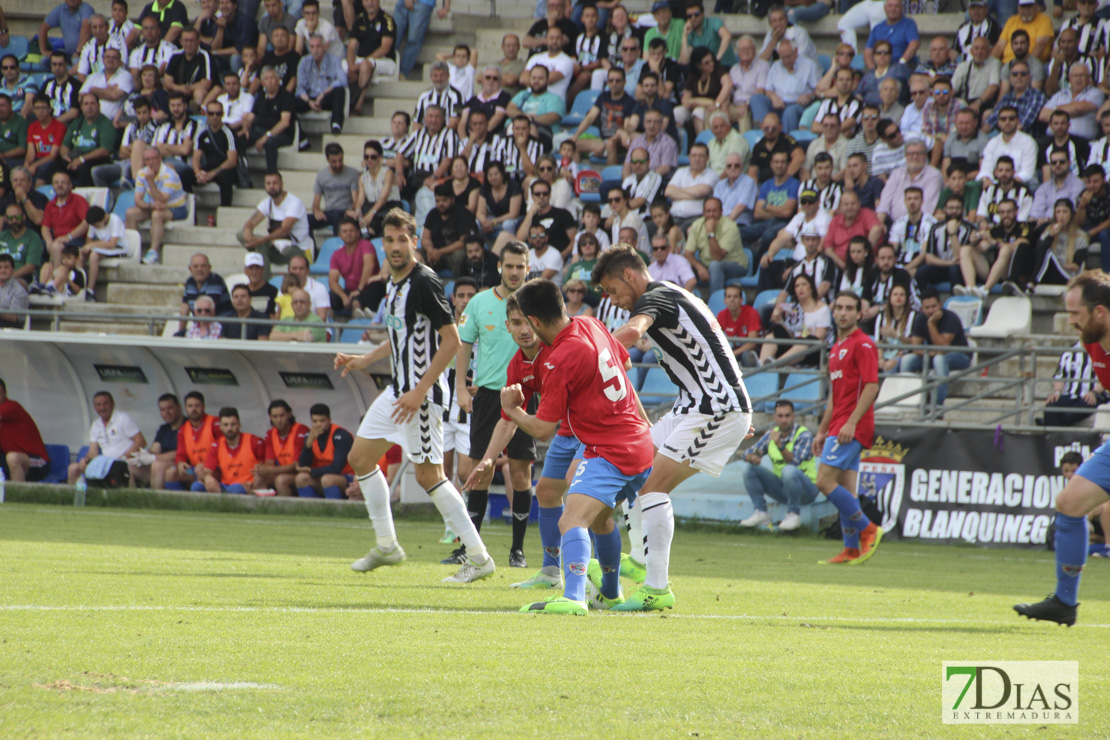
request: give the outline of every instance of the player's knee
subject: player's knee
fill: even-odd
[[[295,485],[298,487],[302,487],[311,486],[313,483],[313,479],[310,473],[299,472],[295,478]]]
[[[1078,517],[1082,517],[1087,515],[1091,509],[1088,499],[1080,494],[1074,489],[1065,488],[1057,497],[1056,502],[1056,511],[1067,516]]]
[[[416,466],[415,475],[418,484],[426,491],[445,479],[442,470],[435,466]]]

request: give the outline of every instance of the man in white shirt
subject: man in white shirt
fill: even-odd
[[[662,179],[659,174],[649,168],[650,158],[648,151],[642,148],[637,148],[632,152],[629,160],[631,165],[631,173],[622,182],[621,188],[630,194],[629,206],[643,218],[649,215],[651,205],[659,194],[662,183]]]
[[[573,76],[575,63],[573,59],[564,52],[563,48],[566,43],[566,36],[558,26],[550,26],[547,33],[547,51],[533,56],[526,65],[526,70],[530,70],[536,66],[543,66],[549,70],[548,85],[548,90],[565,101],[570,83]]]
[[[654,281],[668,281],[687,290],[693,290],[697,283],[697,279],[688,260],[681,256],[671,252],[669,242],[666,236],[658,232],[651,240],[652,260],[648,267],[648,271]]]
[[[323,320],[327,321],[330,309],[331,301],[329,290],[322,283],[311,277],[309,271],[310,267],[308,259],[305,254],[297,252],[290,258],[288,265],[288,273],[296,276],[300,281],[304,290],[308,293],[311,299],[311,309]]]
[[[671,213],[677,225],[684,230],[693,221],[702,216],[705,199],[711,196],[719,177],[714,171],[708,168],[708,149],[705,144],[695,143],[689,150],[690,166],[677,169],[663,195],[672,201]]]
[[[252,95],[242,93],[238,75],[233,72],[223,74],[223,92],[215,99],[223,105],[224,114],[223,121],[225,125],[238,135],[246,136],[248,132],[243,129],[244,118],[246,114],[252,112],[255,99]]]
[[[283,178],[280,173],[272,172],[265,176],[264,185],[267,196],[258,206],[238,236],[240,243],[247,249],[262,254],[265,261],[264,272],[267,281],[271,275],[270,267],[272,263],[287,264],[293,255],[314,250],[314,243],[309,228],[307,211],[303,202],[296,196],[284,190]],[[260,236],[254,235],[254,228],[267,221],[267,232]]]
[[[119,460],[145,447],[146,442],[140,429],[132,417],[124,412],[116,412],[112,395],[106,391],[98,391],[93,398],[93,406],[98,418],[91,425],[89,433],[90,442],[88,452],[84,457],[69,465],[68,474],[68,482],[72,485],[83,475],[89,462],[101,455]]]
[[[995,166],[999,157],[1005,155],[1010,156],[1014,164],[1014,179],[1031,187],[1037,182],[1035,177],[1038,147],[1033,137],[1019,130],[1019,113],[1015,106],[1004,106],[998,112],[998,127],[1001,133],[991,139],[984,148],[979,167],[978,179],[993,182]]]
[[[558,285],[562,285],[564,261],[560,252],[549,245],[547,230],[541,223],[535,222],[530,226],[528,235],[530,248],[528,263],[530,271],[527,279],[540,278],[551,280]]]
[[[801,240],[802,229],[813,223],[823,241],[831,222],[831,216],[821,208],[818,190],[808,186],[799,191],[799,211],[776,236],[771,245],[760,261],[760,266],[765,270],[769,269],[776,254],[783,249],[791,249],[791,260],[800,261],[805,258],[805,248]]]
[[[125,100],[134,87],[131,75],[122,65],[122,54],[116,47],[109,47],[103,53],[103,70],[89,74],[81,88],[80,93],[90,93],[100,100],[101,113],[110,120],[114,121]]]
[[[929,99],[930,89],[928,78],[923,75],[913,75],[909,82],[909,88],[911,99],[911,105],[907,106],[899,123],[900,130],[905,140],[916,139],[923,139],[930,150],[934,143],[933,137],[923,134],[924,114],[924,108]]]

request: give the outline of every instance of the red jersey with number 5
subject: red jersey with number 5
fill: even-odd
[[[1110,387],[1106,385],[1110,380],[1110,354],[1103,349],[1100,343],[1095,343],[1083,345],[1091,358],[1093,371],[1099,382],[1104,388]]]
[[[854,412],[865,384],[878,383],[878,357],[876,347],[871,337],[858,328],[854,332],[835,344],[830,351],[829,368],[830,372],[832,413],[828,435],[834,438]],[[857,424],[854,438],[867,450],[874,441],[874,410],[871,406]]]
[[[651,467],[654,455],[649,425],[638,414],[634,391],[624,368],[628,353],[600,322],[591,317],[572,317],[570,325],[560,332],[542,360],[542,397],[536,416],[543,421],[556,422],[566,418],[569,432],[585,445],[585,458],[603,457],[626,475],[636,475]]]
[[[543,361],[549,351],[547,345],[541,345],[539,351],[533,359],[527,359],[522,350],[518,350],[511,360],[507,370],[507,385],[520,384],[524,397],[524,406],[527,407],[528,403],[534,395],[538,394],[542,395],[543,384],[542,371],[544,370]],[[569,423],[564,418],[557,433],[561,436],[572,436],[569,430]],[[502,410],[501,415],[504,420],[509,421],[508,415]]]

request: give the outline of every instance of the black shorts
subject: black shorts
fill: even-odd
[[[39,482],[45,479],[50,471],[50,465],[45,459],[29,455],[30,465],[26,475],[26,482]],[[4,454],[0,450],[0,466],[8,482],[12,480],[11,473],[7,465]]]
[[[500,391],[479,387],[473,401],[473,410],[470,423],[470,458],[477,460],[481,460],[491,440],[494,429],[501,416]],[[509,459],[534,461],[536,457],[536,441],[522,430],[518,429],[507,446]],[[534,413],[536,406],[536,400],[534,396],[527,406],[528,413]]]

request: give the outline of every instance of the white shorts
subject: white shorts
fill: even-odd
[[[365,415],[358,429],[357,436],[367,439],[384,439],[400,445],[412,463],[443,463],[443,406],[426,401],[412,418],[404,424],[398,424],[391,418],[397,398],[391,385],[381,391]]]
[[[470,426],[469,422],[456,422],[451,421],[443,423],[443,447],[445,451],[449,451],[454,450],[458,455],[465,456],[469,456],[470,450]]]
[[[652,438],[659,454],[681,463],[689,459],[690,466],[713,477],[719,476],[750,430],[752,415],[746,412],[736,411],[715,415],[694,412],[679,414],[671,411],[655,422],[651,429]]]
[[[369,59],[374,63],[374,69],[372,77],[372,83],[383,77],[395,77],[398,73],[398,66],[396,61],[391,59],[385,58],[370,59],[369,57],[356,57],[356,65]],[[349,73],[349,65],[347,59],[344,58],[341,62],[341,68],[345,73]]]

